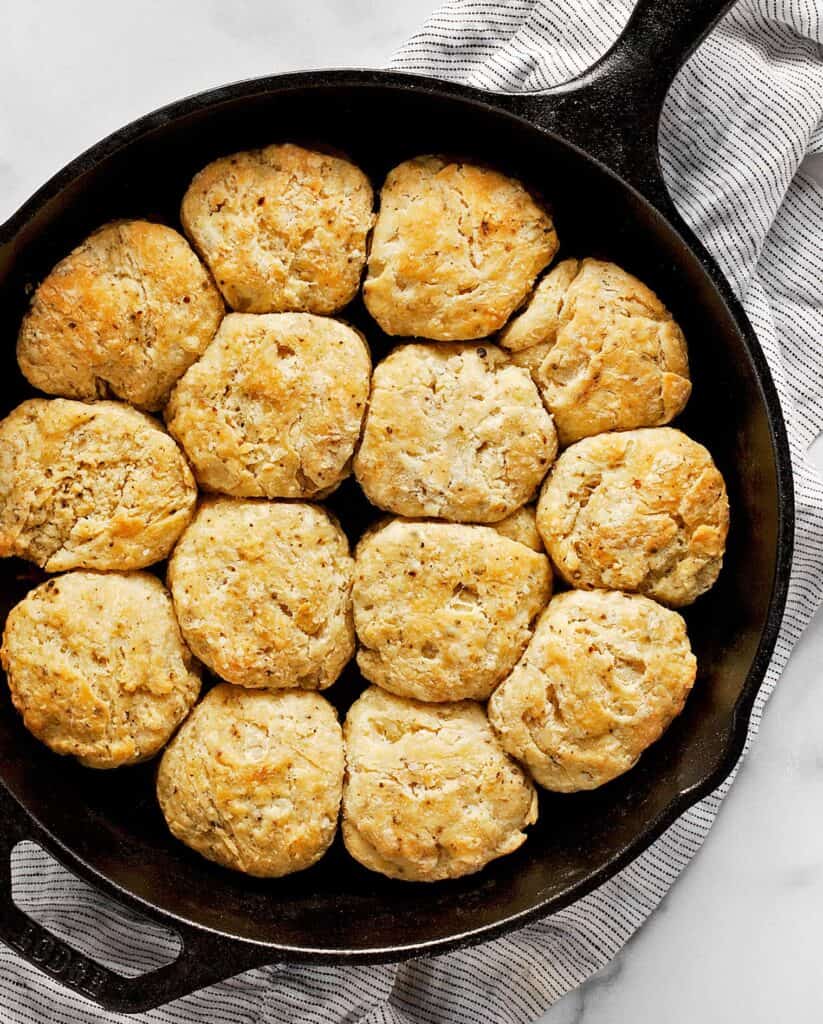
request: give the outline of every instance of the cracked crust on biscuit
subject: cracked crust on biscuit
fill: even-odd
[[[374,221],[372,187],[362,171],[346,159],[288,143],[239,153],[213,161],[194,177],[182,201],[181,218],[185,231],[210,268],[230,308],[247,313],[294,312],[334,314],[356,297],[366,256],[366,239]]]
[[[87,404],[63,399],[32,399],[21,404],[0,423],[0,556],[17,555],[53,572],[76,568],[123,570],[143,568],[165,558],[193,515],[197,494],[194,479],[180,448],[154,419],[124,404],[105,401]]]
[[[359,332],[338,321],[309,314],[289,313],[264,315],[228,314],[204,356],[192,366],[175,388],[164,414],[168,427],[190,458],[199,484],[205,489],[241,497],[324,498],[348,475],[369,392],[371,363],[368,348]]]
[[[691,392],[686,344],[682,332],[658,297],[637,279],[614,264],[589,258],[584,260],[568,259],[555,266],[540,282],[525,309],[499,334],[498,342],[512,353],[513,362],[528,369],[553,415],[562,446],[604,431],[659,426],[669,422],[683,410]]]
[[[318,506],[293,502],[213,498],[202,502],[193,521],[180,540],[169,562],[168,580],[183,635],[196,656],[224,680],[246,687],[322,689],[333,683],[355,651],[351,598],[353,564],[346,537],[333,517]]]
[[[211,690],[194,710],[162,757],[157,778],[157,796],[172,835],[206,858],[228,868],[261,878],[279,877],[308,868],[323,856],[335,836],[341,797],[344,765],[341,729],[332,706],[318,694],[294,691],[245,690],[222,683]]]
[[[630,769],[650,744],[656,741],[681,710],[695,680],[696,664],[681,615],[643,596],[603,591],[570,591],[556,596],[540,619],[529,647],[509,677],[497,688],[489,703],[489,718],[505,749],[528,767],[537,782],[551,791],[571,792],[596,788]]]
[[[381,508],[404,516],[430,516],[464,522],[494,522],[504,519],[534,497],[557,451],[555,429],[526,370],[513,366],[500,348],[490,345],[450,344],[411,344],[398,347],[375,368],[361,445],[354,459],[355,475],[371,502]]]
[[[76,571],[43,582],[12,609],[6,622],[0,659],[7,676],[13,702],[31,733],[60,755],[72,755],[88,767],[107,769],[148,759],[162,748],[194,703],[200,690],[200,669],[182,639],[169,595],[158,578],[146,573],[97,573]]]
[[[53,269],[36,290],[18,335],[17,356],[21,371],[33,385],[46,393],[88,401],[110,397],[122,399],[150,412],[162,408],[173,385],[210,344],[225,309],[211,277],[183,237],[165,225],[136,220],[119,220],[99,228]]]
[[[551,217],[520,182],[491,169],[429,155],[403,162],[389,172],[380,194],[380,209],[373,235],[363,295],[368,310],[386,333],[396,336],[412,336],[440,341],[456,341],[483,338],[500,329],[528,295],[538,274],[550,263],[559,245]]]
[[[537,511],[537,526],[556,569],[570,585],[583,589],[600,588],[639,592],[676,608],[691,603],[714,584],[721,569],[729,523],[729,505],[724,481],[707,450],[678,430],[665,427],[603,434],[576,442],[560,456],[542,490]]]
[[[486,526],[393,520],[364,536],[356,549],[353,600],[358,646],[357,661],[364,677],[392,692],[426,701],[486,699],[517,661],[528,643],[534,622],[551,595],[551,570],[546,557]]]
[[[405,699],[371,686],[350,708],[344,726],[347,772],[344,786],[342,832],[348,852],[365,867],[396,879],[430,881],[459,877],[478,871],[490,861],[517,850],[527,838],[524,829],[537,820],[537,796],[528,775],[503,750],[492,731],[482,705],[471,701],[432,705]]]

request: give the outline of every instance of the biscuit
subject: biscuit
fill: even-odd
[[[345,536],[333,517],[317,506],[294,503],[217,498],[204,501],[175,549],[168,566],[168,580],[182,632],[194,654],[225,681],[248,687],[323,689],[333,683],[355,651],[351,596],[353,563]]]
[[[529,777],[501,748],[480,705],[471,701],[432,705],[404,699],[371,686],[350,708],[343,728],[347,767],[343,798],[342,836],[349,853],[365,867],[395,879],[434,881],[474,873],[494,859],[517,850],[527,838],[523,829],[537,820],[537,796]]]
[[[358,332],[336,320],[300,313],[258,315],[232,313],[224,319],[212,345],[176,386],[165,412],[168,428],[185,449],[201,487],[240,497],[314,497],[327,495],[348,474],[369,392],[371,363],[368,349]]]
[[[74,568],[121,570],[143,568],[166,557],[193,514],[197,494],[194,480],[184,457],[172,438],[150,417],[124,404],[106,401],[89,404],[63,399],[31,399],[21,404],[0,423],[0,557],[16,556],[29,559],[52,573]]]
[[[671,315],[651,290],[615,264],[592,259],[569,259],[559,264],[540,282],[524,312],[514,319],[499,336],[500,343],[512,352],[514,362],[529,369],[555,421],[561,444],[565,446],[584,437],[606,431],[658,426],[669,422],[683,410],[691,391],[686,343],[683,334]]]
[[[537,509],[537,526],[556,569],[572,586],[583,589],[609,589],[638,592],[675,607],[689,604],[713,585],[721,569],[729,521],[729,506],[724,482],[707,449],[677,430],[665,427],[603,434],[576,442],[561,455],[543,489]]]
[[[539,785],[556,792],[571,792],[596,788],[630,769],[648,746],[657,740],[682,709],[696,677],[696,663],[681,615],[642,596],[605,591],[571,591],[556,595],[541,618],[525,653],[511,674],[492,695],[488,709],[490,720],[506,751],[526,765]]]
[[[8,614],[0,654],[14,704],[31,733],[60,755],[73,755],[85,766],[103,769],[139,762],[153,756],[163,747],[196,700],[200,689],[200,669],[182,640],[168,593],[157,578],[147,573],[105,574],[77,571],[46,581],[28,593]]]
[[[504,519],[492,524],[493,528],[502,535],[525,545],[535,551],[543,553],[545,549],[536,524],[536,509],[534,504],[522,507]]]
[[[557,451],[555,429],[526,370],[511,365],[503,352],[493,345],[401,345],[375,368],[362,442],[354,461],[355,476],[372,504],[404,516],[431,516],[465,522],[493,522],[506,517],[533,498]]]
[[[552,220],[521,183],[490,169],[430,155],[406,161],[389,172],[381,192],[379,214],[374,230],[363,291],[366,307],[383,330],[390,335],[414,336],[441,341],[481,339],[500,329],[531,291],[535,278],[551,261],[559,245]]]
[[[195,176],[182,201],[181,220],[187,235],[208,264],[226,301],[236,311],[254,313],[284,312],[335,313],[351,301],[357,293],[366,256],[366,238],[374,220],[372,187],[363,172],[348,160],[286,143],[240,153],[213,161]]]
[[[487,526],[394,520],[365,535],[356,549],[353,595],[355,626],[359,643],[357,661],[363,676],[393,693],[426,701],[449,701],[467,698],[485,700],[518,660],[528,642],[534,622],[552,593],[549,559]]]
[[[46,393],[88,401],[115,396],[150,411],[161,408],[175,382],[205,349],[215,334],[224,310],[222,299],[209,275],[183,237],[165,225],[136,220],[120,220],[99,228],[56,266],[35,291],[29,312],[24,316],[17,342],[17,357],[22,372],[32,385]]]
[[[211,690],[195,709],[161,758],[157,779],[157,798],[172,835],[206,858],[225,867],[259,877],[278,877],[308,868],[326,852],[336,833],[344,767],[341,729],[332,706],[318,694],[296,691],[249,691],[222,683]]]

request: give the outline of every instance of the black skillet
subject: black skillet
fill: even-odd
[[[667,89],[686,57],[730,4],[727,0],[641,0],[622,37],[596,66],[575,81],[544,94],[496,95],[431,79],[379,71],[331,71],[285,75],[219,88],[168,106],[111,135],[60,171],[0,229],[0,326],[6,354],[1,389],[3,415],[30,393],[14,364],[14,339],[32,284],[97,225],[116,216],[152,216],[176,225],[179,200],[193,173],[217,155],[281,139],[320,141],[346,151],[379,183],[390,166],[414,154],[443,151],[469,154],[507,170],[552,200],[564,256],[594,254],[620,263],[654,288],[680,321],[689,343],[695,391],[679,425],[710,448],[728,482],[733,520],[725,566],[717,586],[687,612],[700,667],[699,679],[683,715],[629,774],[592,794],[541,796],[541,818],[523,849],[470,878],[427,886],[387,881],[358,867],[338,846],[314,869],[280,881],[258,882],[210,865],[168,837],[152,795],[152,765],[99,774],[58,758],[27,735],[3,688],[0,697],[0,937],[55,978],[109,1008],[136,1012],[168,1001],[253,966],[285,960],[351,964],[438,953],[486,940],[560,909],[600,885],[650,845],[682,812],[721,783],[740,755],[753,702],[775,642],[787,591],[793,535],[793,489],[788,444],[775,387],[753,330],[719,269],[675,212],[663,183],[657,156],[657,124]],[[32,839],[103,892],[177,930],[183,949],[175,963],[131,980],[87,960],[21,913],[10,897],[9,853],[21,839]],[[9,560],[0,566],[1,616],[38,577],[29,565]],[[353,538],[371,514],[352,486],[345,486],[333,502]],[[357,303],[343,314],[363,327],[378,359],[389,344]],[[331,692],[343,709],[363,684],[354,669]]]

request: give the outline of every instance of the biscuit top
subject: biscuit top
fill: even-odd
[[[515,850],[526,840],[523,828],[537,820],[537,794],[525,772],[504,753],[491,729],[482,706],[470,701],[432,705],[400,698],[372,686],[352,705],[343,727],[348,769],[343,801],[343,835],[348,851],[366,867],[394,878],[427,881],[457,877],[476,871],[492,860]]]
[[[528,547],[537,552],[542,553],[545,549],[536,524],[536,509],[534,504],[522,507],[507,517],[492,524],[494,529],[499,533]]]
[[[373,223],[373,191],[363,172],[348,160],[285,143],[235,154],[210,163],[194,177],[184,197],[180,213],[184,229],[209,266],[228,304],[237,311],[256,313],[300,311],[321,314],[334,313],[351,301],[357,293],[366,254],[366,237]]]
[[[111,768],[140,761],[157,753],[197,699],[200,687],[200,670],[182,640],[168,593],[157,578],[147,573],[106,573],[72,572],[42,583],[11,610],[6,623],[0,659],[7,674],[12,698],[28,729],[57,753],[73,755],[88,767]]]
[[[405,162],[390,171],[381,191],[380,210],[374,231],[363,293],[367,308],[386,333],[444,341],[480,339],[500,329],[528,294],[538,273],[550,262],[559,246],[551,218],[519,182],[491,169],[425,155]]]
[[[691,391],[686,344],[679,327],[654,293],[637,279],[614,264],[593,259],[567,260],[557,265],[541,280],[524,312],[514,319],[499,336],[500,344],[512,351],[514,362],[529,369],[555,421],[562,446],[603,431],[665,425],[684,408]]]
[[[341,729],[332,706],[318,694],[290,691],[249,691],[223,684],[213,687],[190,716],[163,756],[157,776],[157,795],[169,828],[177,838],[216,863],[259,877],[277,877],[309,867],[325,853],[336,832],[344,766]]]
[[[22,373],[36,387],[44,392],[88,401],[113,395],[149,411],[161,408],[175,382],[206,348],[218,327],[224,307],[216,286],[184,238],[168,226],[137,220],[119,220],[97,230],[51,271],[34,293],[30,310],[22,322],[16,352]]]
[[[533,498],[557,451],[554,426],[527,371],[511,365],[503,352],[495,346],[450,344],[432,345],[413,344],[400,346],[375,368],[362,442],[354,461],[355,473],[368,498],[381,508],[406,516],[430,516],[466,522],[492,522],[502,519]]]
[[[356,550],[353,596],[356,631],[361,645],[356,659],[365,677],[393,692],[423,700],[486,699],[526,647],[534,621],[551,594],[551,570],[546,557],[486,526],[395,520],[365,535]]]
[[[525,653],[512,673],[493,694],[488,707],[491,722],[508,752],[527,764],[535,779],[548,789],[565,792],[596,788],[632,767],[643,751],[660,736],[681,709],[695,680],[696,666],[682,616],[644,597],[604,591],[571,591],[557,595],[541,618]]]
[[[177,385],[165,413],[169,429],[189,455],[201,487],[241,497],[323,497],[347,475],[368,397],[370,380],[370,354],[360,334],[339,321],[307,314],[292,313],[263,315],[231,314],[224,319],[213,344]]]
[[[244,686],[322,689],[332,684],[354,652],[354,632],[351,605],[353,563],[346,538],[336,521],[321,507],[299,503],[216,498],[201,502],[194,520],[178,542],[169,563],[168,578],[182,632],[193,652],[224,680]]]
[[[194,480],[180,449],[154,419],[123,404],[105,401],[89,404],[61,399],[31,399],[21,404],[0,423],[0,556],[14,555],[31,560],[52,573],[72,568],[138,569],[164,559],[193,515],[197,494]]]
[[[584,589],[602,588],[638,591],[675,607],[688,604],[713,585],[720,571],[729,522],[729,507],[724,481],[706,448],[672,427],[603,434],[576,442],[559,457],[538,502],[537,524],[547,550],[560,574],[573,586]]]

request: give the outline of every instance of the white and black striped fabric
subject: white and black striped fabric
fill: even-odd
[[[664,173],[678,208],[717,259],[743,301],[771,365],[789,425],[796,481],[798,518],[795,563],[786,615],[774,657],[753,712],[749,740],[755,735],[764,707],[797,639],[818,606],[823,588],[823,489],[805,454],[823,427],[823,12],[813,0],[741,0],[680,73],[667,100],[661,139]],[[656,906],[703,841],[732,780],[687,813],[639,859],[596,892],[548,920],[473,950],[398,966],[343,968],[269,968],[253,971],[140,1017],[155,1024],[230,1024],[365,1022],[369,1024],[504,1024],[525,1024],[611,959]],[[631,0],[449,0],[394,58],[393,67],[458,80],[494,90],[540,89],[575,75],[600,55],[618,34],[631,9]],[[130,963],[133,975],[171,958],[167,940],[144,929],[66,873],[35,847],[16,851],[16,897],[42,920],[111,967]],[[0,951],[0,1018],[4,1024],[87,1024],[136,1018],[109,1014],[51,982],[4,947]]]

